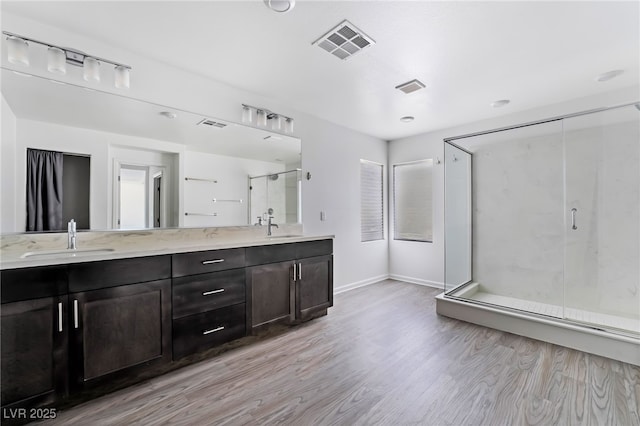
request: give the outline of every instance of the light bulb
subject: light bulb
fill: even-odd
[[[284,129],[286,133],[293,133],[294,129],[294,120],[291,118],[287,118],[285,122],[285,125]]]
[[[89,57],[85,57],[83,62],[84,66],[84,71],[83,76],[85,81],[91,81],[100,82],[100,62],[96,59]]]
[[[28,43],[24,40],[17,37],[11,36],[7,39],[8,49],[8,58],[9,62],[26,66],[29,66],[28,47]]]
[[[130,68],[121,65],[115,66],[115,87],[121,89],[130,89]]]
[[[56,47],[49,47],[48,52],[48,64],[47,68],[49,72],[60,74],[66,74],[66,56],[65,52],[61,49]]]
[[[242,117],[242,122],[245,123],[250,124],[252,120],[252,110],[251,108],[247,106],[243,106]]]
[[[281,117],[278,115],[274,115],[271,119],[272,122],[271,125],[272,130],[276,131],[280,131],[282,127]]]
[[[263,110],[257,110],[256,116],[258,117],[256,119],[257,123],[255,123],[259,126],[266,127],[267,123],[267,115],[265,111]]]

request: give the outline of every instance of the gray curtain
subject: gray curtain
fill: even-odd
[[[58,152],[28,149],[27,154],[27,231],[38,231],[63,230],[63,220],[62,199],[63,153]]]

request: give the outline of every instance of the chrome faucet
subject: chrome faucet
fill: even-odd
[[[271,236],[272,234],[272,227],[278,228],[278,225],[272,222],[273,217],[269,215],[268,220],[268,229],[267,236]]]
[[[77,248],[76,245],[76,223],[74,219],[71,219],[68,223],[68,249],[74,250]]]

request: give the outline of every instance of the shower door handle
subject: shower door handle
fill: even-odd
[[[571,212],[572,230],[576,230],[578,229],[576,223],[576,217],[577,209],[572,207]]]

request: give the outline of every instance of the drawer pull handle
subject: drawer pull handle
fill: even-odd
[[[213,260],[201,261],[202,265],[206,265],[220,263],[224,262],[224,259],[217,259]]]
[[[214,294],[221,293],[225,291],[225,289],[216,289],[218,290],[207,291],[202,293],[203,296],[206,296]]]
[[[58,303],[58,331],[61,332],[63,331],[63,305],[60,301],[60,303]]]
[[[79,323],[78,304],[78,300],[76,299],[74,299],[74,304],[73,302],[74,308],[74,328],[77,329],[79,328]]]
[[[203,335],[205,335],[216,332],[223,330],[224,330],[225,327],[223,326],[222,326],[209,330],[203,332]]]

